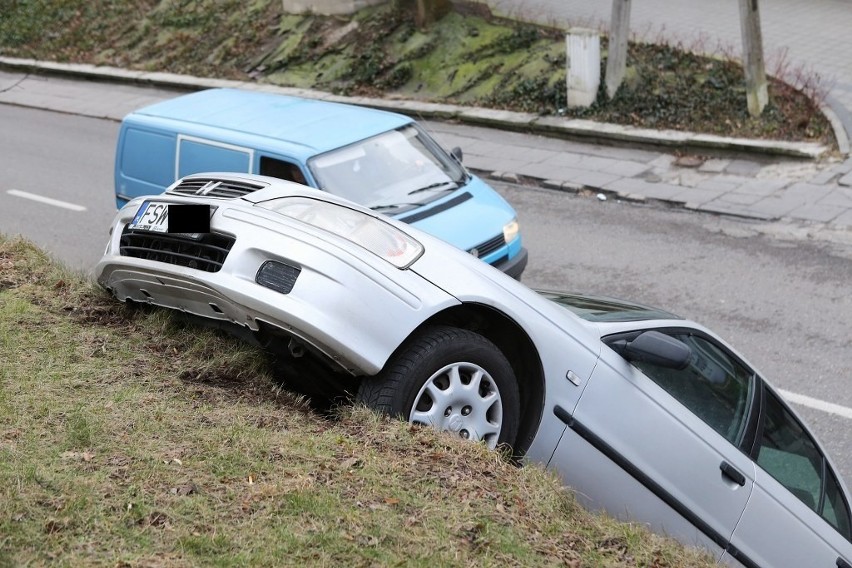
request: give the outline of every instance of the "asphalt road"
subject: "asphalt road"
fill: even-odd
[[[729,340],[780,389],[814,399],[798,407],[832,455],[848,485],[852,477],[852,423],[825,402],[852,409],[852,389],[847,388],[852,374],[852,300],[848,288],[852,277],[852,251],[839,245],[798,240],[785,235],[770,238],[761,234],[762,226],[698,213],[607,201],[532,188],[494,184],[517,208],[531,261],[523,280],[531,286],[603,293],[654,304],[704,323]],[[118,125],[113,121],[0,105],[0,233],[25,235],[71,266],[88,272],[103,251],[114,206],[112,180],[113,155]]]
[[[0,219],[0,232],[7,234],[23,234],[75,269],[89,271],[106,246],[109,224],[116,210],[113,194],[113,156],[119,125],[115,122],[4,105],[0,105]],[[56,200],[61,204],[49,204],[33,200],[35,196]]]

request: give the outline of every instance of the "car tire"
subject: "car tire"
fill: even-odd
[[[377,411],[404,418],[412,423],[432,426],[443,431],[450,431],[463,438],[484,441],[488,447],[493,449],[502,444],[513,445],[518,432],[520,409],[518,386],[512,367],[504,355],[491,341],[472,331],[446,326],[432,326],[421,331],[397,350],[380,373],[362,380],[356,400]]]

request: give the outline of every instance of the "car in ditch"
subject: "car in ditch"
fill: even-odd
[[[106,252],[95,268],[96,280],[120,301],[153,304],[243,332],[273,352],[291,379],[307,390],[347,388],[359,401],[379,411],[489,445],[509,445],[520,459],[553,467],[586,506],[649,525],[655,531],[710,550],[721,562],[736,566],[849,568],[852,561],[850,495],[829,457],[794,409],[744,357],[709,329],[660,309],[604,297],[532,289],[437,238],[330,194],[274,178],[249,175],[208,173],[180,179],[163,194],[133,199],[116,214]],[[216,191],[184,192],[185,186],[239,189],[238,195]]]

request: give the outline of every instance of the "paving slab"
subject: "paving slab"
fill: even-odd
[[[755,203],[749,205],[749,209],[758,214],[764,215],[770,218],[781,218],[787,216],[796,209],[807,205],[808,204],[799,197],[789,198],[773,195],[762,199]]]
[[[832,206],[841,209],[852,209],[852,188],[840,187],[831,187],[828,193],[817,201],[818,204]]]
[[[687,188],[676,195],[677,201],[684,203],[687,208],[695,209],[710,202],[719,197],[718,192],[695,188]]]
[[[745,181],[738,186],[735,191],[739,193],[749,194],[759,196],[768,196],[782,189],[790,183],[787,179],[752,179]]]
[[[786,215],[791,218],[825,223],[835,220],[843,211],[835,206],[816,204],[810,204],[795,208]]]

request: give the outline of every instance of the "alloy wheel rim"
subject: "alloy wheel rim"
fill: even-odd
[[[503,418],[502,400],[496,384],[488,372],[480,366],[472,363],[458,362],[447,365],[432,375],[423,385],[415,398],[409,418],[410,423],[430,426],[442,431],[448,431],[464,439],[483,441],[491,450],[497,446]]]

